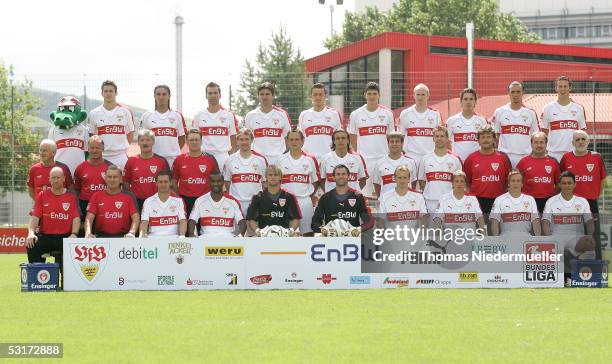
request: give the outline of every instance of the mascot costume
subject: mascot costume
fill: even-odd
[[[54,125],[49,132],[48,138],[55,141],[57,145],[57,151],[55,157],[55,161],[66,164],[73,175],[77,166],[85,160],[85,156],[89,136],[88,130],[82,123],[87,117],[87,112],[81,109],[79,98],[72,96],[64,96],[60,100],[56,111],[50,113],[50,117]]]

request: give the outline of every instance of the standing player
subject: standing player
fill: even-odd
[[[386,141],[386,135],[395,130],[395,124],[393,113],[387,108],[379,104],[380,92],[378,84],[374,82],[369,82],[364,91],[364,97],[367,103],[351,113],[347,130],[350,135],[350,141],[356,152],[363,156],[366,170],[374,170],[378,162],[389,153],[388,147]],[[370,180],[363,189],[363,193],[368,196],[372,196],[373,192],[373,182]]]
[[[447,122],[447,126],[450,140],[451,140],[453,153],[460,157],[461,161],[465,161],[469,155],[479,149],[479,145],[477,139],[477,133],[480,128],[487,124],[487,120],[475,112],[475,108],[477,99],[477,95],[475,89],[467,88],[460,92],[460,100],[462,112],[450,117]]]
[[[68,129],[64,129],[54,125],[49,129],[48,138],[56,142],[57,147],[57,151],[55,156],[55,160],[66,164],[70,170],[72,176],[74,176],[74,172],[77,166],[85,160],[85,151],[87,150],[88,128],[82,123],[78,123],[75,127]],[[61,109],[72,108],[73,111],[76,105],[80,105],[80,100],[73,96],[65,96],[60,99],[58,106]]]
[[[313,156],[306,154],[301,150],[304,143],[304,134],[298,129],[293,129],[286,137],[289,152],[282,155],[278,160],[277,165],[282,172],[282,188],[296,196],[302,217],[300,221],[300,233],[305,236],[312,236],[311,226],[312,216],[314,212],[314,205],[316,201],[316,192],[320,179],[319,169],[317,161]]]
[[[187,134],[188,152],[181,154],[176,158],[172,167],[173,184],[173,188],[183,199],[185,203],[187,215],[189,215],[197,198],[209,192],[210,191],[209,180],[209,176],[215,172],[219,172],[218,166],[214,157],[207,153],[202,152],[201,148],[202,142],[202,138],[199,129],[191,128]]]
[[[101,93],[104,100],[103,104],[94,109],[88,115],[89,135],[100,135],[104,142],[105,148],[103,154],[104,159],[109,161],[123,170],[124,166],[127,161],[127,151],[132,141],[135,128],[131,111],[127,108],[121,105],[116,102],[117,90],[117,85],[112,81],[106,81],[102,82]]]
[[[498,138],[498,150],[507,154],[512,164],[512,168],[515,168],[521,158],[531,154],[530,136],[539,130],[537,115],[533,109],[528,108],[523,105],[523,85],[517,81],[513,81],[509,86],[510,103],[496,109],[494,115],[492,123]]]
[[[135,199],[132,193],[121,191],[121,183],[122,173],[118,166],[112,165],[106,170],[105,179],[107,186],[106,190],[96,192],[91,198],[87,208],[87,214],[85,220],[85,238],[106,237],[129,237],[134,238],[139,227],[140,219]]]
[[[467,182],[466,175],[463,171],[459,170],[453,173],[452,178],[452,191],[444,195],[440,198],[438,206],[435,212],[435,216],[433,220],[434,228],[443,228],[461,229],[478,227],[486,236],[486,227],[483,215],[478,200],[475,196],[465,194]]]
[[[555,81],[555,88],[558,99],[546,105],[543,110],[541,120],[542,131],[548,135],[548,155],[559,161],[565,153],[572,151],[572,136],[574,131],[579,130],[586,130],[586,118],[584,108],[580,105],[572,101],[570,97],[572,82],[570,78],[566,76],[559,76]]]
[[[35,198],[41,191],[50,187],[49,175],[52,168],[58,166],[65,172],[64,187],[69,189],[73,182],[72,181],[70,170],[65,164],[54,160],[57,147],[54,141],[49,139],[45,139],[40,142],[39,149],[40,162],[33,164],[29,170],[27,182],[29,196],[34,200]]]
[[[265,82],[258,87],[258,96],[260,104],[258,108],[249,112],[245,117],[245,127],[252,130],[254,138],[252,149],[256,152],[265,157],[268,163],[275,164],[279,157],[284,153],[286,148],[284,139],[291,129],[291,121],[288,113],[283,109],[273,105],[275,94],[275,89],[271,82]]]
[[[336,166],[341,165],[346,165],[349,169],[349,187],[355,190],[359,190],[363,189],[369,176],[365,166],[365,162],[361,155],[351,152],[351,146],[348,133],[344,129],[339,129],[332,134],[332,151],[323,157],[320,162],[321,175],[325,180],[324,192],[330,192],[335,186],[334,176],[333,172]]]
[[[151,130],[145,129],[141,129],[138,133],[137,141],[141,151],[139,155],[135,156],[129,157],[125,166],[123,178],[124,190],[133,192],[137,200],[139,211],[141,211],[145,200],[153,195],[157,192],[156,177],[157,173],[170,170],[167,159],[153,152],[157,143],[155,135]]]
[[[442,126],[434,128],[433,135],[434,144],[435,148],[434,151],[424,156],[418,168],[418,181],[427,205],[428,210],[432,215],[436,209],[440,197],[452,190],[452,174],[456,171],[462,169],[461,160],[457,156],[449,152],[448,147],[448,130]]]
[[[495,199],[490,217],[491,229],[491,235],[495,236],[500,235],[500,230],[502,235],[515,234],[530,234],[533,230],[533,235],[537,236],[541,235],[541,227],[536,203],[533,197],[522,193],[523,177],[518,170],[512,170],[508,176],[508,192]]]
[[[237,199],[239,202],[243,216],[246,216],[247,210],[253,196],[262,190],[262,184],[265,180],[265,169],[268,165],[264,157],[251,149],[253,139],[253,135],[251,129],[241,129],[237,135],[237,142],[239,150],[228,158],[223,173],[226,185],[226,189],[230,195]]]
[[[426,228],[428,220],[428,213],[425,201],[421,193],[410,190],[411,181],[412,181],[410,168],[406,165],[400,165],[395,169],[394,174],[395,185],[393,189],[382,194],[379,200],[379,208],[378,213],[384,214],[384,221],[387,222],[386,227],[391,228],[395,226],[406,226],[411,229],[420,228]]]
[[[395,188],[395,172],[397,168],[402,165],[407,166],[410,172],[410,188],[415,188],[417,179],[417,165],[414,159],[403,154],[402,149],[404,141],[404,134],[399,132],[393,132],[387,135],[387,139],[389,154],[379,161],[376,167],[372,173],[373,177],[374,188],[377,196],[381,196],[385,193],[391,191]]]
[[[306,153],[312,155],[318,159],[331,151],[332,137],[333,132],[341,128],[341,117],[339,112],[332,108],[326,105],[326,91],[325,86],[321,83],[316,83],[311,87],[310,94],[313,107],[304,111],[299,115],[297,128],[305,135],[305,141],[303,149]]]
[[[200,225],[199,235],[209,237],[213,236],[232,237],[236,235],[235,231],[240,222],[243,218],[239,202],[230,195],[223,195],[224,182],[223,177],[220,173],[214,173],[210,175],[210,181],[211,191],[197,199],[189,218],[188,227],[188,232],[189,236],[195,236],[196,225]],[[246,230],[246,224],[242,224],[243,228],[240,233],[243,234]]]
[[[542,213],[547,200],[556,193],[556,184],[559,180],[560,170],[558,162],[553,158],[546,155],[547,135],[542,131],[532,134],[531,139],[531,147],[532,151],[531,155],[522,158],[517,165],[517,169],[521,172],[524,178],[523,193],[534,197],[540,213]]]
[[[172,175],[169,170],[163,170],[158,172],[155,177],[156,181],[157,193],[151,196],[145,200],[142,210],[139,236],[145,238],[149,236],[162,236],[185,237],[187,226],[184,203],[182,199],[171,195],[171,185]]]
[[[153,146],[153,153],[166,159],[169,166],[171,166],[178,155],[180,155],[185,142],[186,125],[183,116],[180,112],[176,111],[170,109],[170,88],[165,85],[159,85],[154,87],[155,110],[146,112],[142,115],[140,128],[151,130],[155,136],[155,143]]]
[[[105,172],[112,164],[108,161],[104,160],[102,156],[104,147],[104,142],[100,136],[96,135],[90,137],[88,142],[89,148],[89,159],[78,165],[75,171],[75,175],[74,188],[78,194],[79,204],[81,215],[85,217],[87,210],[87,206],[91,197],[95,192],[104,190],[106,189]]]
[[[506,179],[511,169],[511,163],[506,154],[495,150],[495,133],[493,129],[490,125],[484,125],[478,132],[477,136],[480,147],[480,150],[473,153],[466,159],[463,168],[466,175],[466,180],[469,186],[470,194],[477,196],[482,212],[489,214],[491,210],[494,200],[505,192],[505,187],[507,183]]]
[[[236,143],[236,136],[238,129],[238,122],[234,113],[223,108],[219,102],[221,95],[220,85],[210,81],[206,86],[205,91],[208,104],[207,108],[196,114],[192,121],[192,126],[200,129],[202,136],[202,150],[213,155],[217,162],[221,172],[223,169],[227,158],[237,150]]]
[[[430,153],[434,150],[433,135],[433,129],[444,124],[440,114],[437,110],[428,107],[429,89],[425,84],[419,84],[414,87],[415,104],[401,112],[398,130],[405,136],[403,148],[404,152],[415,161],[416,165],[418,166],[422,157],[426,154]]]

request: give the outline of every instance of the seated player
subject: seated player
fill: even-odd
[[[166,170],[161,170],[156,176],[157,193],[147,198],[144,202],[141,216],[140,231],[140,237],[157,236],[163,236],[184,237],[187,229],[187,223],[184,203],[182,199],[171,195],[171,183],[172,175],[170,171]]]
[[[470,196],[465,194],[466,184],[466,175],[463,171],[459,170],[453,173],[452,180],[452,191],[446,194],[441,197],[433,220],[433,224],[435,228],[447,228],[456,229],[471,228],[473,229],[477,227],[485,232],[485,222],[478,200],[475,196]]]
[[[383,194],[379,199],[379,213],[384,215],[384,219],[379,219],[380,225],[386,225],[387,229],[398,225],[403,226],[407,226],[410,228],[426,228],[428,219],[428,213],[424,199],[421,193],[412,191],[410,189],[411,173],[410,168],[406,165],[401,165],[394,170],[394,180],[396,184],[394,189]],[[399,142],[400,149],[402,144]]]
[[[508,192],[496,198],[493,204],[490,217],[491,229],[491,236],[501,235],[516,234],[532,234],[537,236],[541,235],[541,228],[537,206],[534,198],[521,192],[523,185],[523,177],[519,170],[513,169],[508,176]]]

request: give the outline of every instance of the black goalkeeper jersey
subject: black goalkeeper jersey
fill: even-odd
[[[312,231],[318,233],[321,231],[321,227],[325,225],[329,222],[338,219],[342,219],[348,222],[355,227],[361,226],[362,230],[366,230],[373,226],[373,219],[364,197],[362,194],[351,189],[344,195],[338,195],[335,188],[334,189],[322,195],[315,210],[312,220]]]
[[[271,225],[276,225],[289,229],[291,220],[297,219],[301,219],[301,213],[296,199],[294,195],[284,190],[280,190],[279,194],[272,195],[267,191],[261,191],[254,195],[247,211],[247,219],[256,221],[260,229],[264,228]]]

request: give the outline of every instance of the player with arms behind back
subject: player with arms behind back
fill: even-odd
[[[317,158],[320,158],[331,151],[332,137],[333,132],[341,128],[341,118],[339,112],[326,105],[326,90],[324,84],[318,83],[312,86],[310,92],[313,107],[304,111],[299,115],[297,128],[305,135],[305,139],[303,151]]]

